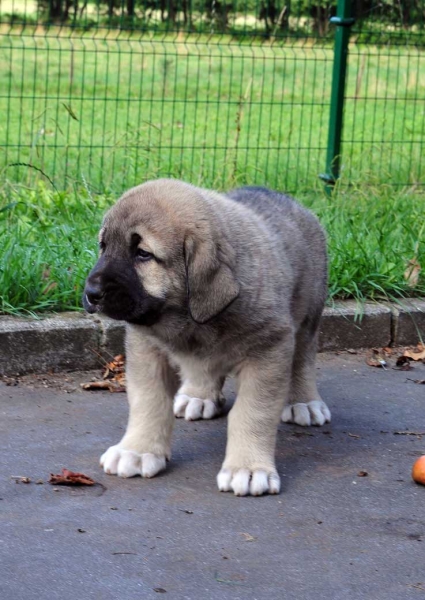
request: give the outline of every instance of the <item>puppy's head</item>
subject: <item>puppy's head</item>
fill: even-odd
[[[156,180],[128,191],[106,215],[99,236],[100,258],[87,278],[83,299],[84,308],[90,313],[101,312],[112,318],[142,325],[152,325],[157,322],[168,312],[186,314],[199,323],[205,323],[224,310],[238,296],[239,288],[234,275],[235,263],[234,250],[224,235],[212,205],[207,200],[203,191],[175,180]]]

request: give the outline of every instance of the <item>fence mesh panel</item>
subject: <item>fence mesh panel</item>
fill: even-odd
[[[97,191],[108,189],[117,192],[152,177],[169,176],[220,188],[246,183],[266,185],[295,192],[319,186],[318,175],[325,165],[330,105],[335,26],[328,23],[335,10],[336,2],[301,0],[227,3],[219,0],[167,0],[84,2],[76,0],[2,0],[0,18],[0,166],[2,178],[32,186],[39,179],[50,180],[59,190],[83,184]],[[341,165],[343,181],[364,184],[423,185],[425,181],[423,154],[425,119],[425,0],[382,2],[352,1],[356,22],[351,29]]]
[[[424,33],[425,3],[408,0],[404,2],[371,3],[367,21],[357,20],[351,31],[351,42],[349,50],[348,78],[345,102],[345,123],[343,131],[343,162],[348,180],[356,179],[360,182],[371,178],[378,182],[389,183],[397,186],[412,185],[417,186],[425,183],[425,163],[422,159],[425,141],[425,43]],[[387,14],[385,8],[390,4],[395,12]]]

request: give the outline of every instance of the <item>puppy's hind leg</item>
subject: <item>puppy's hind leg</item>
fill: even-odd
[[[214,373],[210,365],[206,362],[190,358],[181,362],[180,365],[182,384],[177,393],[174,400],[174,413],[176,417],[184,418],[189,421],[203,419],[211,419],[221,414],[223,408],[225,403],[225,399],[221,391],[224,383],[224,376]]]
[[[291,385],[287,404],[284,408],[281,417],[283,422],[294,423],[302,426],[321,425],[331,421],[331,414],[326,404],[321,398],[317,388],[315,362],[316,357],[319,319],[312,321],[308,320],[301,325],[296,335],[296,342],[292,370]]]

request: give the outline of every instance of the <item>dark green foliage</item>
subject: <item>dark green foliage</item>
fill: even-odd
[[[266,36],[293,35],[306,34],[320,38],[327,38],[330,34],[329,18],[336,13],[336,0],[37,0],[38,20],[46,24],[84,27],[91,26],[141,30],[146,29],[161,31],[173,31],[177,30],[222,33],[246,31]],[[352,0],[352,6],[359,30],[369,29],[377,22],[402,29],[418,27],[423,29],[425,17],[424,0]],[[0,17],[5,22],[27,21],[28,13],[17,13],[21,7],[21,0],[14,0],[17,11]]]

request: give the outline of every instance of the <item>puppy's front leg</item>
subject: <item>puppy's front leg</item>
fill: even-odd
[[[171,457],[171,438],[174,419],[172,408],[172,401],[178,386],[178,379],[174,371],[170,366],[166,356],[150,341],[140,336],[136,328],[128,326],[126,345],[127,351],[126,377],[129,406],[129,417],[126,431],[121,441],[116,445],[111,447],[102,455],[100,462],[106,473],[126,477],[138,475],[145,477],[152,477],[165,468],[167,459]]]
[[[229,414],[228,421],[228,438],[225,459],[222,468],[217,477],[219,491],[233,491],[236,495],[243,496],[251,494],[257,496],[265,493],[276,494],[280,492],[280,479],[275,468],[275,448],[277,429],[283,405],[289,390],[293,344],[289,333],[285,342],[262,354],[261,358],[250,359],[245,362],[239,374],[239,389],[235,404]]]

